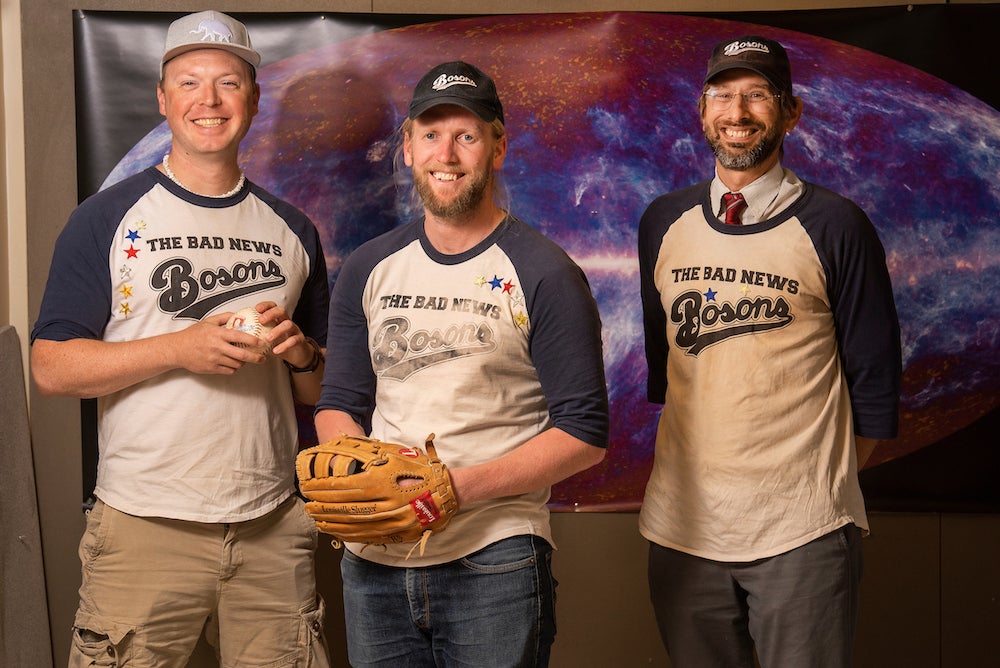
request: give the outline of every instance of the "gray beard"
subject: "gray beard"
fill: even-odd
[[[771,132],[747,152],[736,154],[727,150],[718,136],[714,137],[705,134],[706,141],[712,150],[720,165],[726,169],[737,171],[745,171],[756,168],[768,158],[781,146],[781,134],[777,132]]]

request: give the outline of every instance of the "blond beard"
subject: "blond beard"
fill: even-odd
[[[437,218],[446,219],[463,219],[469,217],[477,210],[488,193],[492,191],[493,175],[492,165],[487,164],[487,168],[479,178],[469,181],[451,202],[444,202],[439,199],[430,186],[430,176],[427,172],[414,173],[414,184],[418,194],[426,210]]]

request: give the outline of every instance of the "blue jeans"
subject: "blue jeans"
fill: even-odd
[[[486,668],[547,666],[555,632],[555,590],[557,583],[551,572],[551,546],[541,537],[523,535],[501,540],[461,559],[432,567],[408,568],[379,565],[345,551],[341,562],[349,658],[355,668],[378,666],[404,668],[459,666]]]

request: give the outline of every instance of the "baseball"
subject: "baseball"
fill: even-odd
[[[256,336],[261,342],[260,350],[265,354],[270,352],[270,342],[267,341],[266,337],[273,327],[262,325],[259,320],[260,315],[255,308],[249,307],[238,310],[234,313],[226,323],[226,327],[230,329],[235,329]],[[248,347],[241,344],[234,344],[240,347]]]

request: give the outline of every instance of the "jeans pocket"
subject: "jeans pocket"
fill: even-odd
[[[544,539],[530,535],[522,535],[501,540],[486,547],[461,559],[460,563],[469,570],[484,573],[501,573],[510,572],[548,562],[548,557],[551,553],[551,547]]]

